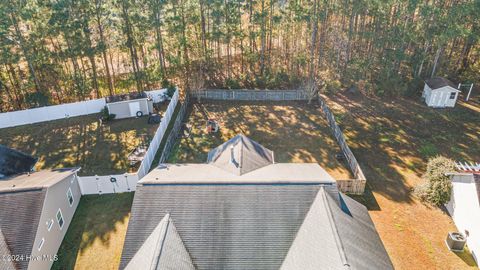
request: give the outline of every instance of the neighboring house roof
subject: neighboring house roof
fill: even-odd
[[[29,189],[31,190],[12,191],[0,191],[0,229],[2,232],[5,240],[12,255],[21,255],[26,256],[31,254],[32,248],[35,238],[43,206],[43,202],[46,194],[46,189]],[[18,269],[27,269],[28,265],[27,259],[16,262]]]
[[[31,171],[38,159],[31,156],[16,150],[7,147],[0,144],[0,179],[3,177],[17,174]]]
[[[11,255],[10,249],[8,245],[1,229],[0,230],[0,259],[1,257],[0,261],[0,269],[5,270],[14,270],[16,269],[15,265],[11,259],[10,260],[7,258],[12,258]]]
[[[433,77],[435,78],[430,78],[426,80],[425,81],[426,84],[433,90],[441,88],[447,86],[449,86],[458,91],[460,90],[456,89],[457,86],[454,83],[447,79],[442,77]]]
[[[175,223],[176,229],[188,252],[196,269],[279,269],[284,262],[284,269],[332,269],[337,269],[347,263],[354,269],[392,269],[391,263],[365,207],[338,192],[335,185],[299,183],[281,184],[269,183],[241,184],[220,183],[214,184],[169,183],[147,184],[138,186],[136,192],[121,261],[121,268],[126,267],[136,256],[165,217]],[[303,261],[302,256],[311,248],[318,248],[322,247],[312,257],[308,256],[309,262]],[[188,269],[177,264],[171,269]],[[184,262],[184,259],[173,262]]]
[[[273,152],[254,141],[244,135],[241,134],[236,136],[214,149],[208,153],[207,163],[211,164],[217,167],[237,175],[241,175],[274,163],[274,159]]]
[[[29,190],[46,188],[55,184],[72,174],[79,170],[79,168],[61,168],[63,169],[47,170],[22,174],[8,177],[0,180],[0,192],[4,191]]]
[[[77,168],[71,168],[48,171],[43,171],[13,176],[0,180],[0,230],[5,240],[8,249],[12,255],[22,255],[26,256],[31,254],[46,194],[48,188],[76,172]],[[27,259],[16,263],[16,267],[20,269],[27,269],[28,265]],[[2,250],[1,235],[0,238],[0,252],[6,252]]]
[[[110,103],[117,102],[133,100],[147,98],[147,94],[144,92],[131,92],[133,93],[114,95],[105,97],[106,103]]]

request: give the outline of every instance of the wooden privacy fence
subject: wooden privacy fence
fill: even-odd
[[[330,127],[336,140],[342,151],[352,172],[355,179],[343,180],[336,180],[340,190],[350,193],[355,194],[363,194],[365,187],[366,183],[366,179],[361,168],[360,167],[357,160],[348,145],[341,130],[336,122],[333,114],[326,103],[323,98],[319,97],[319,102],[320,106],[326,117]]]
[[[198,92],[192,94],[192,97],[198,97],[211,100],[232,100],[255,101],[282,101],[309,100],[309,94],[302,90],[216,90],[212,90],[205,90]],[[366,183],[365,177],[354,155],[348,145],[341,130],[337,124],[333,115],[323,98],[319,97],[318,100],[322,110],[326,117],[331,130],[346,159],[348,165],[355,179],[342,180],[344,179],[337,180],[337,184],[340,190],[343,192],[354,194],[363,194]]]
[[[151,166],[169,124],[173,119],[173,115],[176,107],[179,101],[179,91],[177,90],[173,96],[154,136],[148,147],[147,152],[136,173],[129,173],[113,175],[93,176],[79,176],[78,179],[82,195],[91,194],[98,194],[115,193],[135,191],[137,182],[149,172]]]
[[[204,90],[195,93],[191,93],[192,97],[196,98],[200,97],[200,99],[225,100],[233,100],[256,101],[285,101],[304,100],[308,100],[308,95],[305,91],[299,90]]]

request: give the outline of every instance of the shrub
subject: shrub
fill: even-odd
[[[172,84],[168,86],[167,89],[166,95],[170,97],[171,98],[172,98],[176,90],[176,87]]]
[[[110,114],[107,106],[106,106],[101,110],[100,114],[101,112],[101,117],[102,121],[103,121],[107,122],[112,120],[115,119],[116,115],[114,114]]]
[[[233,78],[228,78],[225,83],[226,88],[231,89],[240,89],[241,87],[238,81],[239,80],[237,80]]]
[[[451,192],[451,184],[450,177],[445,174],[455,171],[455,165],[453,161],[445,157],[441,156],[437,156],[428,160],[426,172],[423,176],[424,182],[416,187],[415,188],[415,194],[423,201],[438,206],[442,205],[446,203],[450,200]]]
[[[435,145],[429,142],[425,142],[427,143],[422,144],[419,150],[420,153],[423,157],[427,158],[435,156],[438,154],[438,150]]]

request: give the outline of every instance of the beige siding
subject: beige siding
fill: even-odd
[[[38,256],[46,256],[48,259],[31,261],[28,269],[31,270],[50,269],[54,261],[49,260],[48,258],[57,254],[58,249],[64,237],[73,217],[81,196],[80,189],[78,184],[76,175],[72,174],[56,184],[48,188],[43,207],[32,252],[32,258],[36,258]],[[61,209],[64,222],[62,229],[57,221],[56,216],[58,209]],[[67,194],[70,187],[73,195],[74,201],[71,207],[68,201]],[[48,222],[53,219],[53,225],[50,231],[48,231]],[[43,246],[39,252],[38,248],[43,238],[44,240]]]
[[[130,110],[129,104],[132,103],[136,103],[138,102],[140,106],[140,110],[144,115],[148,115],[149,111],[149,106],[147,100],[148,99],[138,99],[136,100],[124,101],[120,102],[108,103],[107,106],[111,114],[115,114],[117,119],[127,118],[132,117]],[[152,107],[153,109],[153,104]]]

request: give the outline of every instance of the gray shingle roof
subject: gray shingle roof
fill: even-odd
[[[273,152],[247,137],[241,134],[236,136],[214,149],[208,153],[207,163],[211,164],[236,175],[242,175],[268,165],[273,164],[274,160]]]
[[[177,270],[194,270],[195,268],[187,251],[171,219],[169,214],[165,215],[134,256],[125,269],[134,270],[140,269]]]
[[[425,82],[432,90],[440,88],[447,86],[449,86],[455,89],[456,89],[457,86],[454,83],[447,79],[442,77],[436,77],[425,80]]]
[[[308,184],[304,183],[278,184],[273,183],[259,184],[227,184],[146,184],[138,186],[132,207],[132,211],[121,260],[121,269],[125,267],[139,250],[164,217],[169,214],[194,264],[197,269],[279,269],[289,253],[294,254],[294,249],[307,250],[320,244],[327,248],[332,256],[315,252],[315,258],[308,256],[314,269],[338,269],[338,265],[342,263],[338,249],[344,249],[346,261],[354,269],[391,269],[391,263],[369,217],[365,207],[345,196],[340,196],[334,184]],[[285,269],[297,269],[294,260],[285,262]],[[303,235],[301,226],[312,227],[313,231]],[[324,215],[329,210],[333,218]],[[342,243],[335,243],[336,238],[342,239]],[[331,234],[333,229],[337,230],[337,234]],[[342,212],[342,207],[349,209]],[[315,239],[321,242],[311,242]]]
[[[30,255],[35,238],[46,192],[46,189],[31,189],[29,190],[7,191],[0,191],[0,229],[3,233],[4,238],[12,255]],[[21,261],[16,265],[20,269],[27,269],[28,265],[28,261]]]
[[[2,230],[0,228],[0,269],[5,270],[15,270],[15,266],[13,262],[7,258],[10,258],[11,254],[10,250],[3,234]]]

